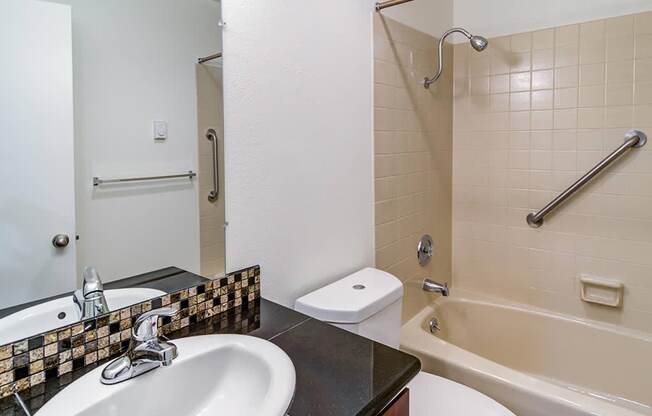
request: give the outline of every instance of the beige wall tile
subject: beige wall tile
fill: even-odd
[[[580,87],[579,92],[579,98],[578,105],[581,107],[592,107],[603,106],[605,103],[605,89],[603,85],[594,85],[590,86],[584,86]]]
[[[557,47],[565,45],[579,42],[579,25],[569,25],[566,26],[555,28],[555,44]]]
[[[531,51],[532,47],[532,33],[528,32],[526,33],[518,34],[511,36],[511,52],[527,52]]]
[[[449,281],[452,274],[451,254],[452,200],[452,148],[453,110],[470,115],[459,127],[471,130],[485,128],[489,125],[505,129],[509,128],[509,59],[504,56],[502,68],[492,67],[492,54],[470,54],[468,45],[445,46],[445,58],[449,65],[435,87],[426,91],[414,78],[434,69],[437,40],[390,19],[374,15],[374,126],[376,266],[394,274],[406,283],[406,289],[414,280],[429,276]],[[419,266],[414,255],[417,241],[424,232],[434,236],[438,250],[431,263],[425,269]],[[405,310],[415,314],[421,302],[418,292],[408,290],[404,300]],[[482,154],[472,154],[468,163],[489,165],[489,158]],[[494,111],[502,111],[506,115],[501,123],[501,117],[489,117]],[[504,71],[504,75],[490,76],[493,71]],[[460,99],[454,104],[453,91]],[[506,53],[511,53],[508,41]],[[477,135],[468,136],[472,141]]]
[[[531,100],[531,106],[532,110],[544,110],[553,108],[553,90],[543,90],[539,91],[532,91]]]
[[[555,67],[563,67],[577,65],[578,63],[579,55],[578,44],[568,44],[570,45],[559,46],[555,48]]]
[[[554,106],[556,109],[571,108],[576,108],[578,104],[578,88],[563,88],[559,89],[554,89]]]
[[[515,73],[510,75],[510,90],[514,92],[515,91],[529,91],[531,87],[530,85],[531,73],[529,72],[521,72],[519,73]]]
[[[648,299],[652,289],[652,261],[647,250],[652,250],[652,154],[644,149],[630,153],[549,218],[541,229],[532,230],[525,223],[525,214],[541,207],[622,142],[623,134],[632,127],[652,129],[652,16],[651,12],[630,16],[624,16],[500,38],[490,61],[489,97],[455,93],[454,102],[452,201],[453,278],[455,286],[464,287],[558,311],[652,332],[652,311]],[[628,295],[622,309],[590,308],[578,298],[577,279],[582,272],[624,280]],[[528,53],[531,58],[531,69],[519,64]],[[413,231],[411,219],[405,219],[406,235]],[[465,78],[456,76],[455,83]]]
[[[532,33],[532,48],[536,50],[539,49],[550,49],[554,47],[554,29],[546,29],[548,30],[543,30]]]
[[[560,68],[555,70],[555,88],[565,88],[574,87],[578,86],[579,80],[579,66],[572,66],[570,67]]]
[[[652,34],[652,12],[647,12],[645,13],[641,13],[634,16],[635,23],[634,24],[634,30],[636,34]]]
[[[606,70],[606,83],[629,83],[633,82],[634,78],[634,74],[635,62],[631,60],[629,61],[625,61],[611,62],[607,63]]]
[[[634,89],[635,97],[635,104],[652,104],[652,82],[640,82],[642,83],[637,83]],[[652,120],[648,123],[648,124],[652,124]]]
[[[516,72],[529,71],[531,68],[531,52],[524,52],[520,53],[514,52],[511,54],[510,65],[510,72]]]
[[[541,50],[534,50],[532,53],[532,70],[548,69],[554,67],[554,49],[543,49]]]
[[[555,110],[554,115],[554,129],[570,129],[577,128],[577,109],[573,108],[571,109],[565,109]]]
[[[606,88],[606,96],[605,101],[606,105],[611,106],[616,106],[633,105],[634,84],[608,84]]]
[[[637,59],[652,58],[652,33],[648,33],[646,34],[640,34],[636,36],[636,42],[635,55]]]
[[[626,36],[608,37],[606,41],[606,58],[607,62],[630,60],[634,58],[634,35],[624,35]]]
[[[630,16],[623,16],[610,18],[606,20],[606,37],[614,37],[632,34],[634,26],[634,16],[628,15]]]
[[[531,86],[532,90],[551,89],[554,87],[554,74],[553,70],[543,70],[532,72],[531,77]]]
[[[601,63],[597,64],[593,64],[581,65],[579,69],[579,85],[585,86],[592,85],[601,85],[605,83],[605,65]]]
[[[652,59],[642,59],[635,61],[635,82],[641,82],[652,81]]]

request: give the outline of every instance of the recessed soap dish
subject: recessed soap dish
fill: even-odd
[[[621,307],[623,302],[623,297],[624,285],[621,281],[588,275],[583,275],[580,277],[581,293],[581,299],[586,302],[598,304],[613,307]]]

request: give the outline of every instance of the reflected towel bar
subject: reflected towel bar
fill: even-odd
[[[224,55],[220,52],[215,54],[200,58],[198,58],[198,64],[202,64],[206,62],[210,61],[214,59],[220,58]]]
[[[143,177],[120,178],[102,179],[98,177],[93,177],[93,186],[97,186],[105,184],[116,183],[135,182],[142,181],[159,180],[179,178],[189,178],[190,180],[198,175],[195,172],[191,171],[186,172],[188,173],[169,175]]]
[[[544,217],[570,197],[592,179],[631,148],[639,148],[645,145],[647,141],[646,133],[636,130],[629,130],[625,136],[625,142],[609,155],[602,160],[594,167],[538,212],[528,214],[526,220],[530,227],[535,228],[539,228],[543,223]]]
[[[387,0],[389,1],[379,2],[375,3],[375,8],[377,12],[379,12],[383,9],[410,2],[414,0]]]

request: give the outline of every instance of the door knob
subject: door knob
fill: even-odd
[[[69,243],[70,240],[68,235],[64,234],[58,234],[53,237],[52,242],[53,246],[57,248],[62,248],[66,247]]]

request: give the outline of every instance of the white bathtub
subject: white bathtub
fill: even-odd
[[[502,300],[491,299],[460,290],[452,290],[450,297],[438,299],[403,326],[401,332],[401,349],[418,356],[422,360],[423,370],[446,377],[476,389],[499,401],[519,416],[631,416],[652,415],[652,334],[624,329],[611,325],[579,319]],[[428,323],[433,316],[438,318],[441,330],[431,335]]]

